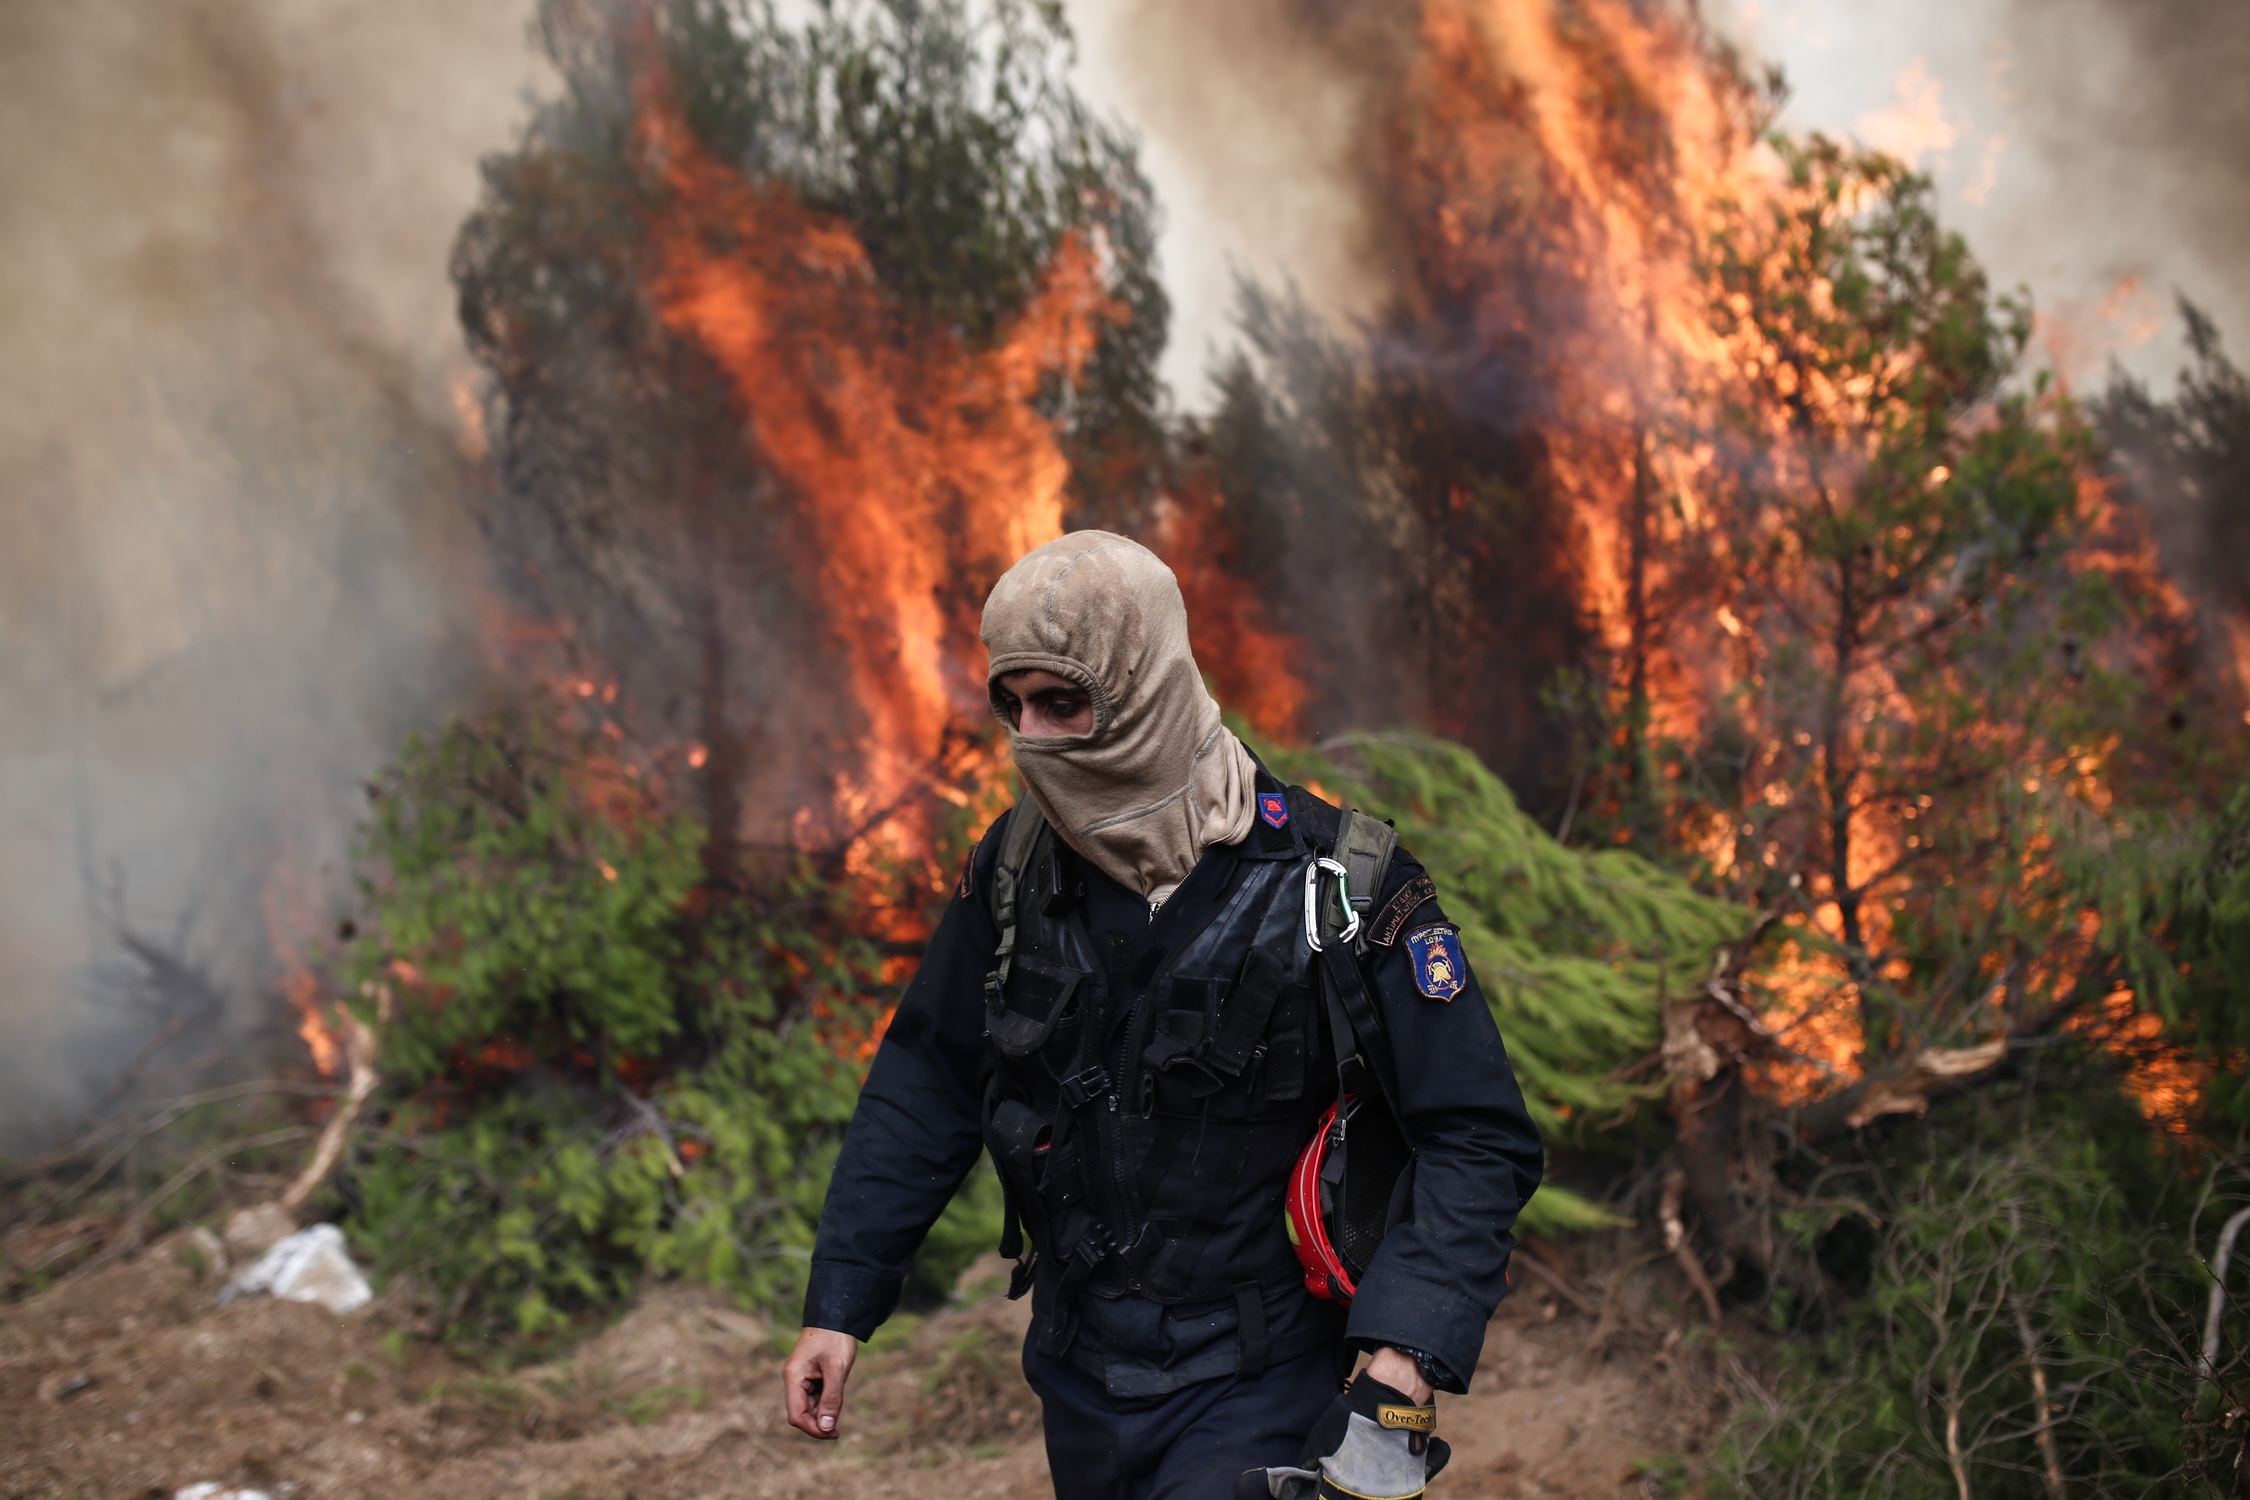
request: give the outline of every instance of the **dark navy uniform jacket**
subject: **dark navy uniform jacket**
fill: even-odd
[[[1542,1148],[1474,974],[1449,1002],[1424,996],[1406,943],[1371,948],[1365,967],[1398,1064],[1401,1115],[1419,1154],[1410,1217],[1392,1229],[1360,1284],[1342,1332],[1354,1347],[1402,1346],[1429,1354],[1451,1375],[1440,1387],[1462,1392],[1476,1368],[1489,1316],[1505,1294],[1514,1219],[1542,1176]],[[983,990],[1000,938],[985,901],[1001,840],[987,836],[945,914],[881,1044],[834,1171],[812,1261],[803,1322],[865,1339],[889,1316],[919,1243],[978,1159],[985,1055]],[[1071,1355],[1120,1397],[1155,1397],[1192,1381],[1234,1372],[1235,1303],[1177,1309],[1127,1298],[1091,1312]],[[1083,862],[1090,926],[1133,959],[1178,940],[1220,893],[1235,850],[1212,848],[1152,919],[1142,899]],[[1336,1335],[1339,1311],[1292,1282],[1268,1287],[1264,1298],[1275,1360]],[[1378,912],[1424,868],[1399,849],[1374,908]],[[1414,912],[1413,928],[1444,920],[1434,900]]]

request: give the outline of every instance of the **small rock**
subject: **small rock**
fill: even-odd
[[[338,1314],[356,1310],[372,1300],[371,1289],[345,1249],[342,1233],[334,1224],[320,1224],[298,1232],[273,1245],[263,1257],[223,1290],[218,1298],[222,1306],[246,1295],[269,1294],[288,1300],[315,1302]]]
[[[176,1492],[174,1500],[272,1500],[268,1493],[261,1490],[235,1487],[216,1482],[202,1482],[182,1488]]]
[[[63,1372],[52,1375],[41,1381],[37,1389],[38,1398],[51,1403],[59,1403],[80,1394],[95,1384],[94,1377],[74,1372]]]

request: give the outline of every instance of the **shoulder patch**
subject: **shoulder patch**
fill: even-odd
[[[1260,815],[1267,824],[1277,829],[1285,827],[1289,821],[1289,812],[1286,797],[1281,791],[1259,792],[1257,798]]]
[[[1434,881],[1425,873],[1407,880],[1371,922],[1368,937],[1370,943],[1385,947],[1395,944],[1402,930],[1417,911],[1437,897]]]
[[[1413,965],[1417,988],[1428,998],[1448,1002],[1464,988],[1467,981],[1467,968],[1456,928],[1448,924],[1432,924],[1409,934],[1405,941]]]

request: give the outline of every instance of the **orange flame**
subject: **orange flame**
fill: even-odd
[[[856,873],[929,858],[928,828],[895,811],[928,782],[950,727],[985,711],[974,611],[992,580],[1022,553],[1059,535],[1067,463],[1035,400],[1047,380],[1075,378],[1093,351],[1100,324],[1126,316],[1104,289],[1097,246],[1075,233],[1056,249],[1038,294],[990,349],[974,349],[946,331],[902,330],[849,226],[807,207],[785,184],[752,181],[707,157],[654,81],[643,88],[639,143],[672,195],[655,231],[654,298],[666,325],[696,338],[734,382],[753,439],[808,521],[827,621],[847,668],[848,690],[868,719],[858,765],[835,773],[834,808],[800,813],[798,838],[815,843],[846,830]]]
[[[1710,232],[1727,223],[1755,236],[1784,191],[1780,158],[1759,141],[1761,105],[1707,48],[1692,8],[1641,7],[1622,0],[1423,0],[1418,48],[1399,91],[1383,152],[1394,219],[1412,257],[1412,316],[1442,320],[1465,343],[1527,366],[1546,408],[1533,417],[1542,475],[1574,529],[1575,592],[1590,632],[1615,664],[1610,706],[1641,716],[1651,739],[1696,742],[1722,698],[1734,700],[1746,746],[1740,772],[1745,812],[1678,831],[1719,873],[1801,869],[1802,938],[1760,968],[1770,1022],[1793,1047],[1828,1067],[1766,1067],[1761,1083],[1790,1100],[1813,1096],[1856,1074],[1863,1045],[1860,979],[1812,934],[1844,938],[1843,886],[1866,888],[1853,917],[1866,950],[1879,953],[1915,909],[1918,887],[1952,884],[1951,866],[1935,850],[1929,799],[1899,801],[1869,725],[1915,725],[1919,687],[1864,664],[1839,688],[1851,707],[1851,752],[1798,736],[1757,700],[1779,625],[1743,584],[1727,539],[1787,546],[1776,521],[1738,513],[1729,473],[1703,433],[1702,410],[1717,395],[1747,407],[1779,485],[1820,494],[1857,452],[1827,455],[1832,472],[1818,476],[1792,427],[1798,413],[1847,435],[1878,384],[1907,372],[1896,365],[1842,379],[1778,346],[1742,296],[1731,320],[1715,317]],[[1997,899],[2036,907],[2064,937],[2026,972],[1952,975],[1946,1026],[2004,1030],[2007,994],[2055,986],[2091,942],[2055,904],[2053,850],[2035,846]],[[2193,621],[2148,544],[2118,522],[2097,480],[2085,477],[2078,519],[2095,531],[2072,565],[2106,572],[2164,623],[2131,646],[2152,661]],[[1991,748],[2027,796],[2067,794],[2097,813],[2108,808],[2115,744],[2059,745],[2020,725],[1989,725]],[[1898,104],[1864,123],[1890,149],[1919,158],[1955,144],[1940,93],[1919,64],[1898,78]],[[1823,792],[1842,808],[1849,868],[1830,872],[1805,856],[1831,828],[1790,806],[1810,765],[1833,763],[1849,774]],[[1781,285],[1782,260],[1749,269],[1818,320],[1842,315],[1829,284]],[[1901,961],[1863,979],[1869,989],[1919,982]],[[2250,686],[2250,628],[2228,642]]]
[[[281,989],[299,1017],[297,1034],[304,1042],[320,1075],[325,1078],[339,1077],[343,1062],[342,1045],[322,1013],[320,981],[308,962],[307,949],[318,930],[311,901],[291,862],[285,858],[270,869],[261,898],[269,943],[282,966]]]
[[[1396,136],[1396,207],[1413,237],[1422,285],[1472,308],[1476,338],[1495,348],[1533,339],[1555,418],[1540,425],[1547,470],[1575,529],[1578,594],[1594,634],[1615,658],[1635,660],[1635,684],[1657,733],[1688,736],[1704,721],[1708,679],[1723,642],[1716,618],[1655,628],[1652,606],[1711,545],[1697,479],[1710,454],[1653,440],[1673,423],[1678,391],[1715,381],[1737,358],[1711,328],[1708,286],[1696,262],[1706,229],[1726,204],[1758,201],[1775,176],[1772,155],[1757,145],[1745,102],[1706,55],[1690,20],[1610,0],[1562,9],[1544,0],[1429,0],[1422,12],[1422,49],[1407,81]]]
[[[1211,512],[1224,504],[1221,497],[1194,490],[1161,498],[1157,504],[1149,543],[1175,571],[1187,606],[1195,660],[1213,681],[1222,705],[1243,715],[1261,735],[1289,741],[1299,735],[1307,689],[1298,672],[1299,641],[1268,624],[1261,601],[1238,581],[1232,548],[1223,543]]]

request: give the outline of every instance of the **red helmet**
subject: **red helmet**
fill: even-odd
[[[1343,1131],[1339,1128],[1338,1105],[1332,1105],[1322,1116],[1316,1133],[1302,1152],[1293,1170],[1285,1203],[1285,1227],[1299,1261],[1304,1268],[1306,1289],[1315,1297],[1348,1305],[1356,1292],[1356,1281],[1338,1251],[1330,1229],[1341,1181]]]

